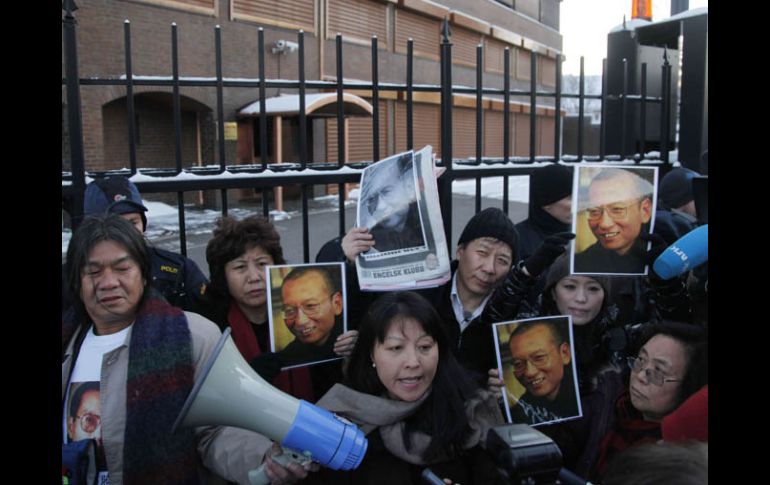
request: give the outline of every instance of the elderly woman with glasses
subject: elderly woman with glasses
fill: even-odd
[[[702,328],[694,325],[668,321],[649,326],[641,340],[641,347],[636,356],[628,358],[630,373],[628,385],[614,401],[606,433],[598,451],[598,457],[591,478],[598,479],[613,456],[629,447],[644,443],[655,442],[662,438],[661,423],[665,417],[678,408],[681,404],[707,384],[707,343]]]

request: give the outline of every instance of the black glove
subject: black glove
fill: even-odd
[[[546,237],[535,253],[524,261],[523,265],[531,277],[535,278],[548,268],[559,256],[566,251],[566,246],[576,235],[570,232],[561,232]]]
[[[250,366],[264,379],[269,383],[280,373],[283,362],[281,358],[275,353],[271,352],[267,352],[256,357],[250,361]]]

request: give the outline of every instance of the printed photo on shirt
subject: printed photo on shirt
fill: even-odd
[[[77,441],[93,439],[95,442],[96,468],[98,472],[98,483],[107,483],[108,475],[102,440],[100,393],[100,381],[87,381],[85,382],[72,382],[70,385],[65,406],[66,443],[71,443]]]
[[[319,264],[279,265],[266,267],[269,279],[268,292],[268,309],[271,349],[282,360],[282,369],[318,363],[340,358],[332,350],[337,337],[347,330],[346,316],[344,311],[346,299],[344,263],[324,263]]]
[[[557,316],[526,319],[493,324],[499,374],[504,382],[504,398],[508,423],[524,423],[534,426],[582,417],[582,408],[577,383],[571,316]]]

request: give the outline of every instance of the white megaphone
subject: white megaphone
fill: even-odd
[[[293,397],[275,388],[259,376],[243,358],[230,336],[231,329],[227,328],[218,342],[196,381],[173,426],[172,433],[179,427],[190,427],[210,425],[221,425],[239,427],[257,432],[293,451],[288,459],[284,454],[278,461],[284,465],[289,458],[300,462],[310,459],[335,470],[349,470],[359,466],[367,449],[368,442],[363,433],[353,424],[324,409]],[[248,474],[252,484],[268,483],[262,466],[257,470],[253,470]]]

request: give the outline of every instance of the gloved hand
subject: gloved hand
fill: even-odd
[[[256,357],[249,362],[250,366],[264,379],[269,383],[280,373],[283,362],[277,353],[267,352]]]
[[[560,255],[566,251],[566,246],[570,240],[575,239],[575,234],[570,232],[561,232],[546,237],[535,253],[524,261],[523,265],[530,277],[534,278],[538,276],[550,266]]]

